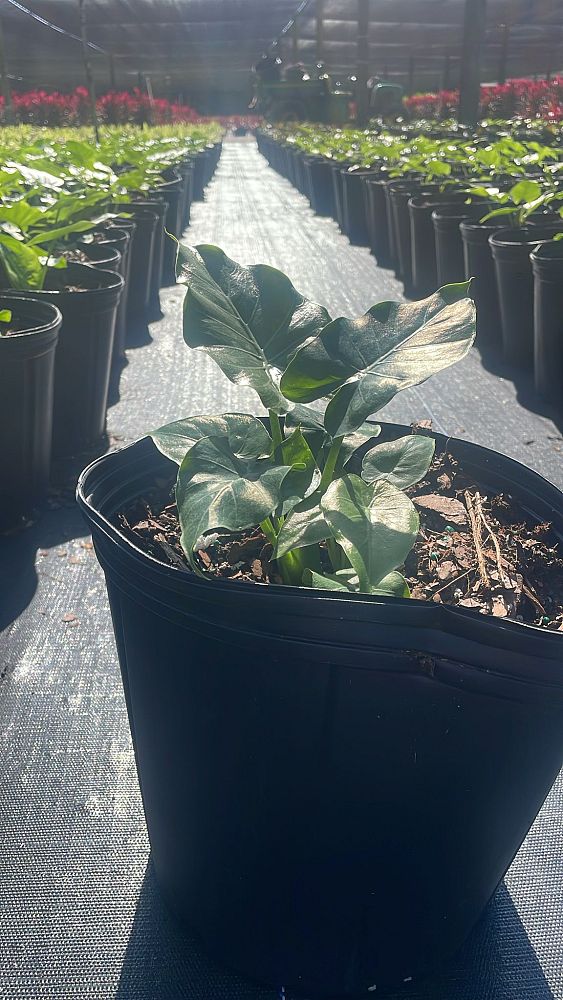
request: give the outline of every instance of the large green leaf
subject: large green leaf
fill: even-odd
[[[278,535],[275,553],[276,558],[280,558],[289,551],[318,543],[334,536],[321,508],[318,496],[312,496],[295,507],[286,518]]]
[[[307,403],[334,392],[325,412],[325,428],[334,438],[355,431],[369,416],[388,402],[399,390],[422,382],[433,374],[457,362],[469,351],[475,335],[475,307],[467,295],[468,283],[445,286],[425,300],[408,303],[383,302],[371,308],[368,313],[356,320],[338,319],[326,326],[318,336],[298,352],[290,363],[281,380],[281,390],[292,402]]]
[[[371,449],[364,457],[362,465],[362,478],[370,484],[383,478],[399,489],[405,489],[421,480],[426,474],[431,464],[435,449],[434,439],[420,435],[409,435],[390,442],[384,442]]]
[[[27,231],[29,227],[37,223],[43,219],[44,215],[44,211],[40,208],[30,204],[23,199],[9,204],[0,205],[0,221],[4,221],[16,226],[23,232]]]
[[[275,456],[284,464],[292,467],[284,482],[282,492],[283,503],[282,508],[282,514],[285,515],[308,496],[319,484],[321,475],[310,447],[301,430],[297,427],[283,442],[280,448],[280,454]]]
[[[188,452],[180,466],[177,483],[176,497],[182,532],[181,541],[188,560],[195,566],[193,551],[199,536],[211,530],[221,528],[230,531],[240,531],[258,524],[275,511],[281,499],[282,484],[291,466],[277,464],[269,458],[263,458],[263,425],[256,419],[255,457],[250,455],[250,434],[245,439],[245,457],[238,456],[234,450],[239,440],[239,433],[206,437],[197,442]]]
[[[342,591],[350,593],[360,593],[359,579],[355,569],[346,569],[340,570],[333,574],[322,575],[310,569],[305,569],[303,576],[303,583],[307,586],[319,589]],[[408,598],[411,594],[404,578],[400,573],[393,571],[383,578],[377,586],[370,589],[370,593],[381,596]]]
[[[296,404],[285,416],[285,424],[289,427],[301,427],[306,430],[311,430],[324,432],[324,422],[323,424],[324,411],[315,409],[301,404]]]
[[[344,436],[342,440],[337,468],[342,468],[349,463],[355,452],[369,441],[378,437],[381,432],[381,426],[377,424],[365,422],[354,431]]]
[[[264,406],[282,413],[290,408],[279,390],[279,379],[290,360],[305,341],[314,336],[331,320],[326,310],[302,297],[283,273],[265,265],[256,265],[245,268],[230,259],[218,247],[202,245],[192,249],[180,244],[177,265],[178,280],[188,286],[184,306],[184,338],[189,347],[205,349],[232,382],[250,385],[259,395]]]
[[[184,418],[163,426],[151,433],[152,440],[164,455],[180,466],[189,450],[200,438],[212,436],[227,437],[234,452],[240,457],[268,457],[272,444],[271,439],[263,423],[252,416],[240,413],[227,413],[219,415],[201,415]]]
[[[29,247],[24,243],[5,233],[0,233],[0,264],[5,276],[3,276],[9,287],[16,289],[42,289],[46,272],[42,260],[42,255],[39,248]]]
[[[403,563],[412,547],[417,535],[419,522],[417,513],[410,499],[384,479],[370,486],[356,476],[350,475],[332,482],[321,500],[321,508],[334,535],[359,577],[359,590],[371,593],[386,576]]]
[[[528,179],[526,179],[519,182],[511,188],[509,194],[514,204],[523,204],[533,202],[541,196],[542,192],[542,187],[538,182]]]
[[[28,242],[28,246],[47,246],[64,240],[70,235],[88,232],[104,221],[104,218],[87,220],[77,220],[64,226],[47,230],[34,235]]]
[[[27,184],[31,186],[37,186],[41,189],[45,189],[54,191],[58,191],[64,187],[64,180],[50,172],[33,168],[16,161],[8,161],[7,166],[16,170]]]

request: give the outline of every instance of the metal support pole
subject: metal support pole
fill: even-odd
[[[323,53],[324,45],[324,0],[317,0],[316,5],[316,59],[317,63],[323,63],[324,61]]]
[[[0,17],[0,88],[2,96],[4,100],[4,117],[6,124],[13,124],[15,120],[11,89],[8,77],[5,55],[4,37],[2,21]]]
[[[100,140],[96,104],[96,92],[91,68],[88,41],[87,32],[85,0],[79,0],[80,30],[82,42],[84,66],[85,70],[86,82],[89,95],[93,120],[96,143],[99,144]]]
[[[502,32],[498,76],[498,83],[503,84],[506,82],[509,44],[510,38],[510,25],[508,24],[501,25]]]
[[[369,112],[369,96],[367,86],[369,71],[369,41],[368,37],[369,23],[369,0],[358,0],[358,26],[357,49],[357,123],[362,127],[367,123]]]
[[[479,120],[481,59],[486,30],[487,0],[465,0],[463,35],[463,50],[462,54],[459,116],[461,121],[467,124],[474,124]]]

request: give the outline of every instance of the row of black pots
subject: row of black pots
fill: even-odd
[[[355,168],[318,157],[309,157],[291,146],[277,144],[269,137],[259,137],[260,148],[271,164],[299,188],[319,214],[333,216],[352,243],[369,246],[380,266],[393,268],[408,298],[425,298],[441,285],[473,278],[471,292],[477,304],[477,342],[484,352],[504,364],[507,370],[534,370],[536,389],[544,399],[559,405],[563,398],[563,320],[556,321],[560,313],[557,281],[552,277],[560,268],[559,251],[551,249],[548,264],[536,253],[532,270],[531,251],[542,241],[549,240],[563,228],[561,218],[538,213],[521,229],[500,229],[498,220],[481,221],[492,206],[478,198],[469,203],[462,185],[421,182],[415,175],[392,180],[384,169]]]
[[[160,315],[159,291],[163,284],[172,283],[177,243],[166,232],[179,239],[189,219],[196,172],[204,188],[214,172],[221,151],[219,145],[209,148],[164,177],[163,183],[147,197],[112,205],[115,215],[111,222],[78,240],[77,248],[89,261],[70,262],[65,270],[51,270],[43,290],[0,293],[1,308],[10,308],[17,331],[0,338],[0,454],[5,471],[0,488],[0,530],[8,530],[43,501],[48,487],[52,459],[61,459],[97,446],[104,438],[111,368],[119,369],[130,336],[134,339],[139,324]]]

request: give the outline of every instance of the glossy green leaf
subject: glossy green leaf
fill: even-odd
[[[260,264],[245,268],[230,259],[218,247],[202,245],[193,249],[179,245],[177,271],[178,280],[188,286],[184,306],[184,338],[189,347],[204,348],[232,382],[251,386],[259,395],[264,406],[279,413],[287,411],[289,407],[279,390],[280,376],[297,349],[331,320],[327,311],[299,294],[285,275],[271,267]]]
[[[307,430],[316,430],[324,432],[324,422],[323,424],[324,411],[316,409],[301,404],[297,404],[285,414],[285,424],[289,427],[295,427],[299,426]]]
[[[372,414],[388,402],[400,390],[425,381],[428,377],[460,360],[469,350],[475,337],[475,306],[467,296],[468,283],[445,286],[425,300],[408,303],[383,302],[371,308],[367,314],[355,320],[338,319],[326,326],[320,334],[297,353],[282,377],[281,390],[292,402],[307,403],[334,392],[325,412],[325,427],[333,438],[356,430]]]
[[[321,508],[318,497],[312,497],[296,506],[286,518],[278,535],[275,551],[276,558],[281,557],[292,550],[319,543],[333,536],[333,532],[327,521]]]
[[[542,187],[538,182],[527,179],[519,182],[511,188],[509,194],[514,204],[522,204],[534,201],[540,197],[542,193]]]
[[[45,275],[45,267],[41,261],[41,252],[4,233],[0,233],[0,266],[4,274],[5,279],[9,287],[16,289],[42,289]]]
[[[152,440],[162,453],[180,466],[189,450],[201,438],[213,436],[218,437],[227,437],[234,453],[240,457],[268,457],[271,447],[272,441],[263,423],[252,416],[240,413],[227,413],[219,415],[201,415],[180,419],[151,432]]]
[[[320,589],[342,591],[350,593],[360,593],[359,579],[355,569],[348,569],[340,570],[333,574],[320,574],[310,569],[305,569],[303,576],[303,582],[305,586]],[[410,591],[404,577],[399,573],[394,571],[382,579],[378,586],[371,588],[369,592],[376,596],[386,596],[396,598],[410,598]]]
[[[35,225],[43,219],[44,215],[44,211],[40,208],[30,204],[23,199],[9,204],[0,205],[0,221],[9,223],[18,227],[22,232],[26,232],[30,226]]]
[[[68,236],[89,231],[103,220],[98,219],[96,220],[77,220],[62,227],[49,229],[34,236],[28,242],[28,246],[47,246],[65,240]]]
[[[351,565],[358,575],[360,591],[371,592],[390,573],[403,563],[412,547],[417,536],[419,520],[411,499],[384,479],[368,486],[358,476],[350,475],[331,483],[321,500],[321,508],[334,536],[343,549]]]
[[[282,497],[283,501],[282,514],[286,514],[311,493],[318,486],[321,476],[311,449],[301,430],[297,427],[284,441],[280,449],[280,454],[276,455],[284,465],[292,467],[283,484]]]
[[[334,574],[321,574],[310,569],[305,569],[303,576],[303,581],[304,585],[315,589],[337,591],[352,593],[359,592],[358,576],[354,569],[341,570]]]
[[[198,441],[188,452],[179,469],[176,491],[176,497],[181,527],[181,541],[188,560],[195,566],[193,551],[199,536],[211,530],[220,528],[237,532],[259,524],[277,509],[281,499],[282,484],[291,467],[277,464],[268,458],[262,458],[264,440],[262,424],[256,419],[255,457],[250,455],[250,434],[245,439],[245,458],[235,454],[234,449],[239,441],[239,433],[207,437]]]
[[[354,431],[344,436],[342,440],[337,468],[342,468],[348,464],[357,450],[363,446],[369,441],[378,437],[381,432],[381,426],[377,424],[365,422]]]
[[[435,449],[434,439],[421,435],[411,435],[377,445],[364,456],[362,466],[362,477],[368,484],[384,479],[399,489],[405,489],[421,480],[426,474],[431,464]]]

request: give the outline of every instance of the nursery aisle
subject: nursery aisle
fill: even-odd
[[[390,271],[379,269],[367,248],[352,247],[333,221],[315,216],[304,197],[267,165],[251,140],[235,140],[226,143],[219,168],[206,196],[208,203],[196,205],[187,237],[190,243],[215,243],[241,263],[266,263],[285,271],[302,294],[325,305],[333,315],[359,315],[381,298],[401,299],[402,287]],[[513,384],[486,371],[476,349],[465,361],[416,388],[404,391],[383,411],[387,419],[409,423],[414,420],[431,419],[435,430],[472,440],[521,460],[563,488],[563,436],[552,421],[520,405]],[[130,352],[130,365],[122,379],[123,401],[110,412],[109,427],[133,440],[152,426],[195,412],[220,412],[230,408],[256,407],[254,394],[233,386],[224,379],[205,355],[188,351],[181,338],[182,288],[166,292],[166,319],[151,329],[156,342],[148,350]]]
[[[6,626],[0,645],[0,997],[122,1000],[276,1000],[276,992],[248,985],[219,969],[179,933],[162,907],[153,877],[103,579],[83,522],[69,493],[53,494],[50,511],[23,535],[0,541],[0,623]],[[351,247],[332,221],[315,217],[304,199],[266,165],[250,139],[226,142],[220,166],[203,203],[194,206],[188,241],[216,243],[241,262],[265,262],[285,270],[301,292],[325,304],[333,314],[358,314],[379,299],[400,297],[400,287],[389,272],[379,271],[367,250]],[[509,1000],[515,997],[563,1000],[563,965],[560,946],[563,932],[563,781],[558,781],[487,914],[458,959],[440,978],[409,991],[410,1000]],[[435,430],[472,439],[520,459],[563,487],[563,440],[554,422],[522,406],[512,384],[486,371],[475,352],[454,370],[403,394],[384,411],[388,418],[405,422],[431,418]],[[254,407],[253,393],[226,382],[205,355],[188,351],[181,338],[182,288],[162,292],[163,320],[150,326],[145,344],[129,351],[118,400],[109,411],[108,425],[113,444],[120,445],[179,415]]]

